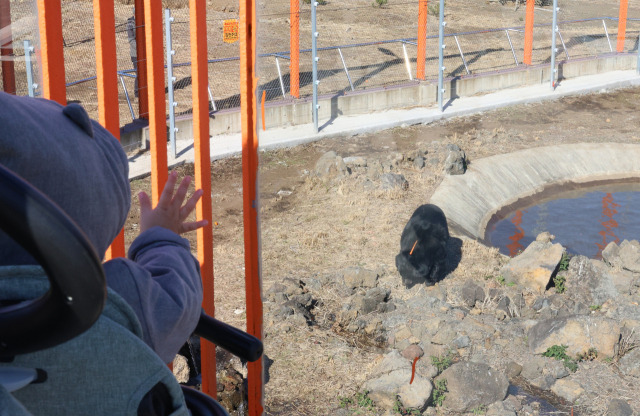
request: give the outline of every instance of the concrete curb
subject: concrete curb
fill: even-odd
[[[640,85],[640,78],[633,69],[625,71],[615,71],[565,80],[554,90],[544,85],[537,85],[503,90],[479,96],[457,98],[449,102],[442,113],[437,107],[402,109],[377,112],[361,115],[340,117],[326,123],[318,133],[314,132],[311,124],[270,129],[259,133],[260,150],[266,150],[285,147],[291,147],[327,138],[368,133],[405,125],[426,124],[445,119],[473,114],[518,104],[532,103],[561,98],[566,96],[584,94],[606,90],[630,87]],[[241,153],[242,135],[238,134],[218,135],[211,138],[211,160],[233,156]],[[147,152],[130,159],[130,179],[144,177],[150,173],[151,157]],[[174,158],[170,155],[168,159],[169,166],[193,162],[194,158],[192,142],[185,140],[177,140],[178,157]]]
[[[430,202],[440,207],[444,212],[454,231],[482,241],[489,221],[501,208],[518,203],[549,188],[577,187],[597,182],[621,181],[627,179],[640,178],[640,145],[619,143],[580,143],[527,149],[507,154],[493,156],[474,161],[464,175],[446,177],[431,198]]]

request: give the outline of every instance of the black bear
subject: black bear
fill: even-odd
[[[431,286],[443,278],[446,270],[447,243],[449,239],[449,234],[445,215],[439,207],[431,204],[426,204],[417,208],[403,230],[400,243],[401,247],[400,253],[396,257],[396,266],[402,278],[403,284],[409,288],[421,282]]]

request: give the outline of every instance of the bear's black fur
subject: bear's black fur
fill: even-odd
[[[396,257],[396,266],[402,278],[403,284],[409,288],[417,284],[424,283],[431,286],[442,279],[446,270],[447,243],[449,239],[449,234],[445,215],[439,207],[431,204],[426,204],[417,208],[406,225],[401,236],[401,251]]]

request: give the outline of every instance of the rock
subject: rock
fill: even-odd
[[[449,175],[460,175],[466,173],[466,156],[464,152],[458,146],[450,143],[447,147],[449,152],[445,161],[445,173]]]
[[[615,348],[620,336],[621,330],[619,324],[614,320],[597,316],[576,315],[562,318],[553,318],[539,322],[529,329],[527,336],[530,350],[535,354],[541,354],[554,345],[564,345],[568,346],[566,353],[574,358],[578,354],[584,354],[591,348],[595,348],[598,352],[598,358],[613,357]]]
[[[414,167],[418,169],[422,169],[425,167],[426,163],[425,158],[421,156],[419,156],[415,158],[413,162]]]
[[[566,293],[572,300],[581,302],[587,305],[601,305],[607,301],[616,298],[619,294],[614,284],[611,276],[608,272],[608,268],[600,261],[590,259],[584,256],[575,256],[570,261],[565,285],[566,287]]]
[[[534,241],[519,255],[513,258],[502,268],[500,272],[507,282],[512,282],[524,287],[530,288],[542,294],[550,282],[551,278],[559,263],[565,250],[560,244],[545,243],[537,241]]]
[[[507,365],[506,369],[508,378],[510,379],[516,377],[520,375],[523,369],[523,366],[515,362],[511,361]]]
[[[393,350],[385,356],[381,362],[372,370],[372,378],[364,383],[363,389],[369,391],[369,396],[376,404],[380,408],[392,409],[398,395],[405,408],[415,408],[420,409],[424,408],[431,395],[432,387],[429,380],[416,373],[412,384],[409,384],[411,380],[412,366],[408,360],[401,356],[397,350]]]
[[[545,367],[543,372],[551,376],[555,379],[560,379],[569,376],[569,371],[566,367],[562,361],[557,360],[553,360],[553,361],[546,363]]]
[[[316,163],[314,171],[315,175],[322,178],[340,177],[348,175],[349,171],[342,158],[337,155],[335,151],[329,151],[320,157]]]
[[[409,184],[405,177],[401,174],[389,173],[385,173],[380,176],[380,189],[385,190],[394,190],[392,189],[408,190]]]
[[[624,240],[618,247],[614,241],[608,244],[602,254],[604,260],[610,265],[614,267],[619,267],[635,273],[640,273],[640,242],[633,240],[632,241]]]
[[[359,314],[367,314],[376,311],[380,311],[380,304],[383,304],[387,299],[390,293],[390,289],[378,288],[372,288],[367,291],[365,295],[361,297],[357,297],[354,305]]]
[[[367,160],[365,157],[357,156],[354,156],[350,157],[345,157],[343,158],[343,162],[348,166],[363,167],[367,167]]]
[[[452,343],[458,349],[470,347],[471,343],[469,336],[463,335],[465,336],[460,336],[454,339]]]
[[[187,358],[181,355],[176,355],[173,361],[173,374],[176,378],[179,383],[186,383],[189,379],[190,372],[188,363]]]
[[[352,289],[357,288],[372,288],[376,287],[378,278],[379,277],[376,272],[358,267],[352,267],[344,270],[343,275],[344,284],[348,287]]]
[[[511,409],[509,409],[505,406],[505,402],[501,401],[500,402],[496,402],[490,405],[487,409],[485,416],[516,416],[516,412]]]
[[[466,281],[462,286],[460,290],[460,295],[463,301],[468,308],[473,308],[478,301],[481,302],[485,299],[485,294],[483,289],[472,281]]]
[[[412,363],[414,359],[418,357],[422,357],[424,354],[424,352],[420,346],[414,344],[406,348],[402,351],[402,356],[409,360]]]
[[[531,381],[536,379],[542,376],[544,367],[546,362],[545,358],[536,356],[526,360],[523,364],[521,374],[527,381]]]
[[[633,411],[629,404],[625,401],[621,399],[612,399],[609,403],[605,416],[633,416]]]
[[[555,239],[555,236],[551,234],[548,232],[543,232],[539,234],[538,234],[536,238],[537,243],[538,242],[545,243],[549,243]]]
[[[624,355],[619,361],[618,366],[621,372],[627,376],[631,376],[640,377],[640,348],[635,348],[629,352]]]
[[[458,412],[467,412],[482,405],[486,406],[495,402],[505,400],[509,384],[507,377],[503,374],[483,363],[465,362],[461,362],[453,365],[447,369],[434,380],[437,385],[440,380],[446,379],[447,391],[443,406],[450,410]]]
[[[585,392],[581,385],[574,381],[565,379],[560,379],[555,382],[551,388],[551,391],[560,397],[561,397],[571,403],[575,403],[578,398]]]

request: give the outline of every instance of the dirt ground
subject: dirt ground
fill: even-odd
[[[379,271],[386,286],[393,289],[393,296],[402,297],[417,289],[403,290],[394,263],[403,227],[416,207],[427,202],[443,177],[442,162],[436,155],[450,143],[456,143],[465,151],[471,164],[479,158],[526,148],[565,143],[592,142],[640,143],[638,130],[639,88],[566,98],[546,103],[515,106],[428,125],[418,125],[361,135],[324,140],[303,146],[261,153],[260,166],[260,207],[263,291],[286,278],[298,279],[331,275],[353,265]],[[327,292],[316,312],[318,325],[298,327],[279,322],[265,306],[264,338],[269,380],[265,388],[265,402],[269,415],[328,415],[339,405],[339,397],[353,396],[379,356],[380,350],[362,345],[332,330],[330,315],[340,309],[341,299],[335,294]],[[214,248],[216,317],[241,328],[245,327],[241,159],[235,157],[212,162]],[[329,183],[311,177],[316,160],[327,151],[333,150],[342,156],[363,156],[369,159],[390,160],[420,148],[428,149],[426,167],[420,170],[409,164],[399,164],[395,172],[404,174],[410,185],[407,191],[366,190],[351,178]],[[453,284],[462,277],[483,276],[495,270],[499,262],[496,250],[465,240],[460,264],[440,285]],[[125,227],[127,246],[137,233],[139,213],[135,204]],[[150,187],[148,178],[132,182],[132,194]],[[193,166],[177,167],[184,174],[192,174]],[[194,246],[196,235],[187,235]]]

